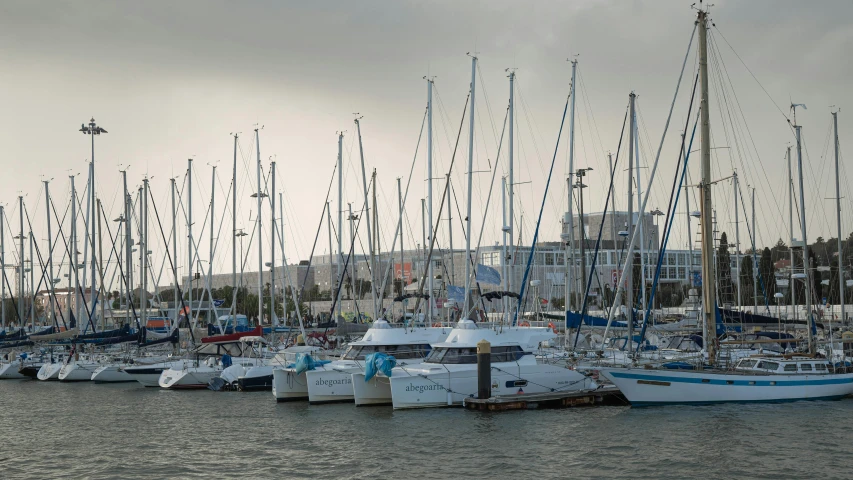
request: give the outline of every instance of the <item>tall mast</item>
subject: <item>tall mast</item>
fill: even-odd
[[[122,170],[123,198],[123,221],[125,240],[124,245],[125,249],[124,253],[125,271],[125,275],[127,280],[127,284],[125,302],[125,324],[129,324],[129,313],[132,300],[132,260],[131,225],[130,199],[128,194],[127,185],[127,179],[126,170]]]
[[[188,199],[187,210],[187,236],[188,280],[188,305],[189,310],[187,318],[190,323],[190,328],[194,327],[195,320],[192,302],[193,298],[193,264],[192,213],[192,158],[188,159],[187,180],[187,195]]]
[[[23,301],[24,277],[24,250],[23,221],[23,196],[19,196],[19,205],[20,227],[18,239],[19,239],[19,266],[18,270],[19,274],[18,279],[18,314],[22,329],[26,325],[26,321],[23,316]]]
[[[214,261],[214,250],[215,218],[216,167],[215,165],[211,165],[212,167],[211,183],[210,220],[209,249],[209,255],[207,279],[208,301],[208,314],[213,310],[214,319],[222,332],[217,308],[212,297],[211,283],[212,279],[212,268]],[[147,220],[145,233],[147,242]],[[213,323],[209,319],[207,323]],[[236,320],[234,324],[236,327]]]
[[[6,266],[5,261],[5,207],[0,204],[0,328],[5,329],[6,325],[5,306],[6,282],[5,270]]]
[[[337,209],[338,207],[337,223],[338,227],[337,232],[337,249],[338,253],[337,264],[337,288],[339,298],[343,279],[343,254],[342,250],[343,216],[343,202],[342,198],[343,178],[342,151],[343,132],[339,132],[338,137],[338,154],[337,159],[338,163],[337,167],[338,177],[338,200]],[[340,301],[334,302],[337,306],[336,319],[341,317],[342,313],[342,308]]]
[[[35,286],[34,275],[35,271],[34,264],[33,243],[34,243],[32,230],[29,230],[29,236],[30,264],[30,308],[31,327],[33,332],[35,329]]]
[[[455,285],[455,271],[453,233],[452,217],[451,198],[451,180],[450,173],[446,173],[447,189],[446,187],[447,194],[448,234],[448,238],[450,254],[450,277],[448,280],[450,285]],[[401,236],[402,234],[402,227],[401,229]],[[401,245],[402,247],[402,240]]]
[[[104,283],[103,246],[102,235],[102,224],[101,220],[103,215],[103,210],[100,197],[97,200],[97,208],[96,212],[97,216],[98,246],[99,275],[100,279],[99,297],[101,300],[100,304],[101,316],[101,325],[102,331],[106,330],[105,304],[107,300],[106,295],[106,287]]]
[[[793,272],[795,259],[793,246],[794,236],[793,192],[794,192],[792,168],[791,147],[787,146],[786,155],[788,166],[788,181],[789,217],[789,257],[790,265],[788,279],[788,289],[790,293],[790,303],[792,310],[791,314],[795,320],[797,319],[796,304],[796,297],[794,287],[794,281]]]
[[[507,178],[503,176],[501,180],[502,218],[502,250],[501,255],[504,260],[501,262],[502,268],[502,288],[508,291],[509,289],[508,266],[506,261],[507,255],[507,238],[509,229],[507,226]],[[508,319],[507,305],[506,296],[502,300],[503,318]]]
[[[469,312],[468,310],[469,304],[471,281],[471,239],[472,235],[471,228],[471,216],[473,185],[473,161],[474,149],[475,103],[476,79],[477,57],[472,55],[472,71],[470,91],[470,95],[471,99],[469,113],[469,149],[468,168],[467,191],[467,206],[466,229],[465,233],[466,241],[465,284],[465,288],[464,307],[462,312],[463,318],[469,318]]]
[[[72,250],[70,259],[71,263],[71,267],[69,270],[69,288],[71,287],[72,277],[74,285],[73,292],[73,303],[69,305],[69,309],[73,305],[73,315],[77,322],[80,322],[79,307],[79,292],[80,288],[78,270],[79,264],[77,242],[77,214],[76,207],[77,201],[76,196],[75,177],[71,176],[71,243]]]
[[[757,236],[757,227],[755,209],[755,189],[753,186],[751,195],[752,223],[752,234],[753,282],[753,313],[757,314],[758,275],[759,272],[758,267],[758,259],[756,250]]]
[[[94,219],[96,206],[95,197],[95,169],[94,165],[95,161],[94,138],[96,134],[107,133],[96,125],[94,119],[92,118],[89,125],[90,129],[91,145],[90,180],[90,205],[91,211],[90,220],[90,225],[92,248],[91,262],[90,269],[91,279],[90,298],[92,302],[92,315],[94,315],[94,303],[96,296],[95,281],[96,283],[96,262],[94,244],[96,236],[95,223]]]
[[[640,284],[642,304],[641,305],[643,314],[645,315],[647,302],[646,287],[646,267],[647,261],[645,250],[645,231],[644,224],[645,214],[642,199],[641,164],[640,160],[639,137],[639,132],[637,119],[635,117],[634,122],[635,131],[634,136],[635,148],[634,152],[635,156],[637,173],[636,175],[637,187],[638,223],[640,243],[640,274],[641,272]],[[634,109],[634,115],[636,115],[636,109]]]
[[[336,291],[336,287],[334,277],[334,272],[332,268],[332,264],[334,257],[332,234],[332,221],[331,203],[327,201],[326,209],[327,213],[328,238],[329,240],[329,274],[330,300],[333,300],[332,296]]]
[[[803,246],[803,262],[805,278],[806,317],[807,322],[809,353],[814,354],[816,350],[815,341],[812,326],[813,319],[812,314],[811,267],[810,262],[806,222],[804,192],[804,183],[802,165],[801,130],[801,125],[795,125],[797,144],[797,158],[799,182],[800,204],[800,216]]]
[[[509,126],[509,136],[508,141],[509,153],[508,160],[509,164],[508,169],[508,216],[507,220],[502,227],[508,227],[507,233],[508,251],[504,252],[502,264],[509,262],[508,268],[506,273],[507,277],[506,287],[508,291],[513,291],[514,275],[514,260],[509,259],[513,251],[514,237],[514,184],[515,182],[514,173],[514,90],[515,70],[511,68],[509,78],[510,87],[509,100],[509,116],[508,120]]]
[[[172,225],[172,256],[176,272],[177,270],[177,231],[176,222],[177,214],[176,191],[176,185],[175,178],[170,178],[171,192],[171,203]],[[172,328],[178,328],[179,314],[178,306],[179,304],[179,295],[178,278],[176,274],[173,286],[173,303],[174,301],[173,323]]]
[[[140,295],[140,324],[143,329],[147,324],[147,274],[146,257],[145,253],[147,248],[147,238],[145,234],[145,203],[146,198],[145,194],[147,186],[147,179],[143,179],[143,186],[138,189],[139,226],[138,227],[139,240],[138,244],[140,269]]]
[[[233,290],[232,303],[230,312],[232,324],[236,325],[237,304],[236,300],[237,290],[237,222],[236,216],[237,198],[237,150],[238,134],[234,133],[233,163],[232,180],[232,284]]]
[[[846,324],[845,303],[845,285],[843,261],[842,250],[841,201],[839,178],[839,147],[838,132],[837,111],[832,113],[833,118],[834,134],[835,172],[837,228],[838,236],[837,241],[838,261],[839,297],[841,320],[842,324]]]
[[[740,245],[739,222],[739,204],[738,187],[739,187],[737,171],[734,171],[732,176],[733,178],[734,205],[735,221],[735,249],[736,265],[738,273],[736,277],[736,283],[737,299],[735,305],[742,305],[743,300],[741,288],[741,270]],[[755,265],[753,265],[753,269],[755,269]]]
[[[433,79],[427,79],[428,93],[427,118],[427,131],[428,135],[427,148],[428,156],[427,177],[428,231],[428,238],[431,243],[434,234],[433,229],[433,136],[432,119],[433,121],[432,97]],[[429,261],[427,268],[428,272],[427,277],[427,285],[429,296],[427,301],[428,307],[428,318],[430,323],[434,317],[434,313],[433,309],[435,292],[434,289],[434,281],[433,262]],[[426,251],[426,241],[424,247]]]
[[[366,174],[362,138],[360,128],[360,117],[356,117],[354,121],[357,129],[361,169],[362,173],[363,192],[364,204],[364,212],[367,228],[369,250],[370,262],[370,273],[371,291],[373,306],[373,318],[376,319],[378,314],[376,292],[374,287],[376,278],[374,274],[375,270],[375,256],[373,246],[373,235],[371,231],[370,210],[368,200],[368,186],[366,178]]]
[[[275,191],[276,187],[276,162],[272,161],[270,166],[271,172],[270,201],[271,205],[271,233],[270,276],[270,320],[272,325],[276,325],[275,304],[276,299],[275,282],[275,255],[276,233],[276,219],[275,215],[276,209],[276,195]],[[284,303],[286,306],[286,298]],[[283,234],[282,239],[283,242]]]
[[[570,92],[571,103],[570,110],[569,149],[568,182],[568,232],[570,245],[568,255],[569,267],[567,270],[567,285],[569,294],[574,290],[575,274],[575,247],[574,224],[573,195],[573,185],[571,178],[575,170],[574,165],[574,143],[575,121],[575,96],[577,60],[572,60],[572,78]],[[566,309],[569,310],[570,300],[570,295],[568,295],[565,301]]]
[[[401,180],[398,176],[397,180],[398,200],[399,223],[398,221],[399,228],[400,244],[400,277],[401,285],[400,296],[404,293],[405,284],[404,267],[404,254],[403,231],[403,212],[402,199]],[[402,308],[405,310],[405,307]],[[402,313],[405,314],[405,311]]]
[[[259,131],[257,127],[255,130],[256,136],[257,170],[257,202],[256,229],[258,252],[258,325],[262,324],[263,310],[263,263],[262,240],[262,222],[261,218],[262,210],[262,197],[264,197],[261,179],[261,161],[259,143]]]
[[[710,139],[709,94],[708,71],[707,32],[707,12],[700,9],[698,13],[699,35],[699,59],[701,90],[700,104],[701,142],[701,177],[700,188],[702,199],[700,205],[701,219],[703,278],[703,306],[705,326],[707,330],[707,346],[708,360],[713,365],[716,361],[716,351],[715,344],[711,339],[716,339],[715,306],[715,291],[714,254],[712,216]]]
[[[635,95],[632,91],[629,95],[630,110],[629,115],[629,137],[628,170],[629,174],[628,185],[628,210],[627,219],[628,223],[627,228],[630,237],[633,239],[634,224],[633,215],[633,191],[634,157],[634,137],[636,132],[635,127]],[[628,339],[633,339],[633,310],[635,302],[633,288],[634,279],[633,272],[633,258],[628,258],[626,265],[628,265],[625,274],[627,275],[625,304],[627,311]]]
[[[54,278],[52,256],[52,240],[51,225],[50,204],[49,181],[44,181],[46,204],[47,238],[48,236],[48,257],[49,291],[50,315],[51,321],[55,322],[56,315],[55,304],[55,297]],[[2,223],[2,207],[0,207],[0,223]],[[0,225],[0,236],[2,236],[2,225]],[[3,297],[5,295],[5,283],[4,285]],[[1,327],[5,327],[5,321]]]

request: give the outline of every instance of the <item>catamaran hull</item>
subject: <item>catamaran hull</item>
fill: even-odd
[[[383,375],[375,375],[369,382],[365,382],[365,374],[362,372],[351,374],[354,397],[355,406],[369,406],[392,405],[392,393],[389,379]]]
[[[94,371],[91,377],[91,381],[98,383],[113,383],[134,382],[136,379],[121,369],[126,365],[120,364],[116,364],[114,365],[106,365],[99,368]]]
[[[475,396],[477,392],[477,367],[460,370],[446,370],[443,365],[438,368],[430,368],[436,373],[428,373],[421,369],[404,370],[395,368],[390,381],[393,408],[398,409],[461,406],[465,398]],[[596,388],[594,381],[578,372],[554,365],[541,364],[531,365],[518,365],[514,363],[493,363],[492,378],[492,395],[508,395],[537,393],[578,391]]]
[[[58,380],[59,373],[63,366],[63,363],[52,363],[48,364],[45,364],[40,368],[38,374],[37,372],[36,378],[41,381],[51,381]]]
[[[322,370],[321,369],[306,372],[306,376],[308,393],[309,404],[337,403],[348,402],[354,401],[352,382],[352,376],[350,372],[334,370]]]
[[[305,373],[298,374],[292,369],[273,369],[273,376],[272,393],[278,402],[308,400],[308,387]]]
[[[12,361],[14,362],[0,364],[0,379],[22,379],[26,377],[19,372],[20,367],[21,365],[20,361]]]
[[[756,375],[623,369],[605,369],[600,372],[615,384],[634,407],[677,404],[696,404],[782,402],[809,400],[834,400],[853,394],[853,374],[811,375]]]

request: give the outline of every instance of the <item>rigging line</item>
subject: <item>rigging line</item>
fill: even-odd
[[[713,30],[715,30],[729,47],[741,63],[746,69],[762,90],[785,119],[790,126],[791,120],[773,99],[773,98],[751,70],[728,41],[719,29],[712,23]]]
[[[571,96],[567,95],[564,111],[562,115],[560,127],[550,168],[547,179],[536,225],[528,259],[524,272],[519,296],[518,307],[516,310],[512,325],[517,325],[519,311],[526,301],[525,292],[527,281],[534,256],[539,232],[539,227],[544,209],[556,159],[558,154],[560,141]]]
[[[453,173],[453,167],[455,163],[456,155],[461,137],[466,113],[473,115],[474,112],[468,112],[467,108],[471,97],[471,91],[469,87],[469,92],[466,98],[457,134],[456,141],[448,170],[448,174]],[[441,196],[441,200],[436,218],[439,223],[441,220],[448,189],[451,182],[447,181],[445,184],[444,190]],[[425,269],[418,286],[418,296],[415,305],[415,309],[417,312],[423,293],[424,285],[429,269]],[[427,263],[431,262],[432,255],[435,243],[435,234],[430,239],[430,246],[429,253],[427,257]],[[434,292],[430,292],[430,297],[432,296]],[[466,291],[466,296],[470,293]]]
[[[602,235],[609,204],[615,192],[615,185],[616,173],[618,170],[618,162],[628,117],[628,109],[626,109],[621,130],[613,167],[610,173],[610,185],[607,194],[604,207],[602,220],[599,226],[599,232],[593,257],[592,268],[594,270],[596,266],[600,248]],[[581,314],[581,320],[574,338],[573,348],[576,348],[587,307],[588,295],[586,294],[582,303]],[[568,310],[568,299],[565,303],[566,315],[566,326],[568,329]],[[615,308],[615,298],[611,305],[611,309]],[[589,289],[589,284],[586,291],[588,293]],[[616,246],[614,241],[614,251]],[[624,249],[624,241],[623,243],[623,251]]]
[[[104,220],[110,241],[112,253],[116,255],[116,258],[120,258],[115,249],[116,240],[113,236],[110,228],[108,219],[107,219],[103,210],[101,210],[101,216]],[[121,262],[117,262],[117,267],[120,273],[120,279],[123,281],[128,297],[133,296],[128,283],[127,276],[124,274]],[[138,329],[144,333],[144,326],[141,326],[137,312],[133,300],[126,303],[128,303],[131,310],[131,314],[135,321]],[[192,329],[189,330],[192,337]],[[128,225],[129,221],[125,224]]]
[[[349,246],[349,251],[345,259],[342,272],[342,277],[348,273],[350,260],[354,258],[355,240],[357,236],[360,225],[365,216],[363,215],[359,215],[356,222],[355,231],[352,236],[354,236]],[[330,309],[330,316],[334,319],[334,314],[341,291],[344,286],[344,282],[340,281],[338,286],[338,290],[335,294]],[[360,313],[357,301],[354,301],[355,308],[359,319],[360,317]],[[368,185],[368,193],[374,184],[373,177]],[[349,280],[354,293],[355,286],[352,278],[350,276]],[[362,209],[366,209],[368,205],[366,201]],[[326,331],[329,330],[327,326]]]
[[[501,147],[502,149],[504,135],[506,128],[506,124],[509,114],[509,107],[507,107],[502,129],[500,140],[498,144],[497,155],[495,159],[489,191],[486,199],[486,203],[482,217],[481,227],[474,253],[473,258],[479,258],[481,244],[489,209],[491,197],[500,161]],[[469,262],[473,259],[469,258]]]
[[[34,249],[38,257],[39,265],[42,269],[38,286],[32,293],[33,300],[27,308],[28,310],[26,316],[29,316],[35,306],[35,300],[36,292],[40,291],[46,274],[48,265],[44,260],[37,242],[33,242]],[[28,213],[28,210],[25,206],[24,212],[27,219],[27,223],[32,234],[32,223]],[[53,288],[48,288],[48,293],[53,295],[53,299],[57,304],[59,299],[57,299]],[[60,307],[60,315],[65,326],[64,316],[63,316]],[[32,264],[32,257],[31,259],[31,269],[35,269],[35,265]],[[51,277],[50,281],[52,286],[53,279]],[[54,323],[56,326],[56,320],[54,317]]]
[[[314,241],[309,258],[306,272],[311,271],[315,251],[318,241],[320,232],[324,223],[324,220],[328,205],[329,199],[337,168],[337,164],[335,163],[327,190],[327,194],[324,203]],[[308,279],[308,275],[306,274],[299,291],[304,291],[304,289]],[[331,267],[331,253],[330,251],[330,269]],[[282,224],[282,230],[285,228]],[[328,215],[332,215],[330,211]]]
[[[63,239],[63,243],[68,254],[69,263],[74,261],[71,254],[71,250],[65,237],[64,233],[62,231],[62,223],[58,224],[59,236]],[[75,281],[79,282],[79,270],[76,265],[73,265],[74,279]],[[54,217],[59,219],[52,197],[49,202],[51,207],[54,212]],[[72,279],[69,275],[69,285],[68,290],[69,292],[74,291],[76,296],[77,292],[78,293],[77,289],[73,289],[72,284]],[[84,306],[86,306],[85,294],[83,297]],[[88,307],[86,307],[87,313],[88,311]]]

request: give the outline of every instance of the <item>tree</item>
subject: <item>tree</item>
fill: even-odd
[[[741,268],[739,273],[740,285],[741,299],[739,304],[744,305],[754,304],[753,292],[754,294],[754,280],[753,255],[746,255],[741,262]]]
[[[723,232],[720,238],[720,244],[718,249],[716,270],[717,270],[719,297],[722,303],[732,303],[734,299],[732,278],[731,274],[730,257],[728,247],[727,234]]]
[[[771,303],[777,291],[777,287],[775,277],[775,270],[774,263],[772,260],[772,252],[770,248],[765,247],[761,254],[759,261],[759,265],[760,287],[762,287],[766,299],[765,303]]]
[[[771,259],[773,263],[777,262],[784,258],[786,259],[790,257],[790,250],[789,248],[780,237],[777,242],[771,249]]]

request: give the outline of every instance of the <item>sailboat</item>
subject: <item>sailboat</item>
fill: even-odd
[[[740,359],[732,370],[706,369],[696,371],[625,368],[602,369],[601,373],[616,385],[633,406],[680,404],[705,404],[741,402],[780,402],[806,400],[824,400],[839,399],[853,393],[853,374],[835,370],[830,362],[816,357],[812,326],[808,331],[809,354],[798,356],[756,356]],[[711,184],[710,141],[707,34],[709,19],[707,10],[699,7],[697,24],[699,31],[699,63],[701,83],[701,166],[702,174],[701,189],[703,293],[703,312],[708,339],[716,339],[715,322],[716,314],[713,246],[711,194],[708,190]],[[800,130],[794,119],[800,165],[801,224],[803,232],[804,258],[808,259],[805,214],[802,180]],[[712,341],[705,346],[712,368],[716,362],[716,344]]]

